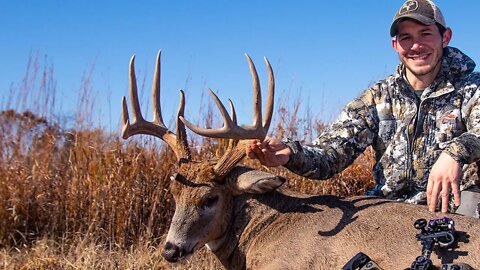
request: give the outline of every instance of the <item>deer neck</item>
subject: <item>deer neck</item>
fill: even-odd
[[[272,196],[270,195],[260,195],[244,194],[234,198],[230,221],[226,231],[220,238],[210,242],[206,245],[227,269],[245,269],[245,263],[246,253],[258,234],[266,228],[271,222],[277,216],[278,212],[267,205],[258,201],[258,196]]]

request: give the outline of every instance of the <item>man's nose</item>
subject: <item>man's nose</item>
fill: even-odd
[[[417,50],[421,48],[422,46],[422,44],[420,40],[416,39],[412,39],[412,43],[410,47],[411,50]]]

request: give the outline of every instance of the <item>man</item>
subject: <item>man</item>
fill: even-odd
[[[295,141],[267,138],[264,142],[252,142],[246,149],[248,157],[258,159],[266,166],[284,166],[297,174],[316,179],[327,179],[349,166],[368,146],[372,146],[375,152],[374,176],[377,184],[368,194],[419,204],[428,204],[430,211],[435,211],[441,200],[441,212],[454,212],[461,202],[460,191],[476,186],[478,182],[476,162],[480,159],[480,96],[480,74],[474,71],[475,63],[458,49],[448,46],[453,32],[446,24],[442,14],[435,4],[428,0],[406,1],[395,15],[390,30],[393,49],[397,52],[401,62],[395,73],[366,90],[358,98],[347,105],[337,120],[310,145],[303,146]]]

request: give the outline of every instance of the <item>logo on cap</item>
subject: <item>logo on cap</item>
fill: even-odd
[[[404,4],[401,8],[399,12],[399,15],[403,15],[403,14],[417,10],[419,6],[417,1],[408,1],[404,3]]]

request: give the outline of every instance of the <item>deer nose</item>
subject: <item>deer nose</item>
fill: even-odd
[[[186,252],[184,249],[179,247],[175,245],[170,242],[167,242],[164,247],[164,249],[162,252],[162,257],[163,257],[169,262],[177,262],[182,256],[186,254]]]

